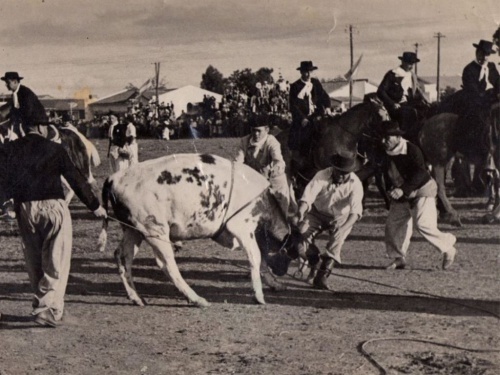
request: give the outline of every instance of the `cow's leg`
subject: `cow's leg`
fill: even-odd
[[[433,165],[433,170],[436,181],[438,188],[438,197],[441,201],[443,205],[445,212],[445,218],[449,221],[451,225],[458,226],[460,227],[462,225],[458,214],[453,208],[447,197],[446,193],[445,184],[445,166],[441,165]]]
[[[135,304],[139,306],[145,306],[145,301],[138,295],[133,281],[132,272],[132,266],[133,260],[139,249],[139,247],[142,241],[142,235],[133,229],[125,228],[123,230],[123,237],[121,242],[115,252],[115,259],[117,263],[120,277],[127,293],[129,299]]]
[[[265,304],[260,273],[261,254],[255,238],[254,232],[256,224],[252,225],[247,220],[251,216],[250,212],[253,205],[251,205],[235,216],[227,223],[226,228],[238,241],[241,247],[246,250],[250,263],[252,284],[254,291],[256,301],[260,304]]]
[[[171,280],[177,288],[188,300],[190,302],[200,307],[206,307],[210,305],[206,300],[195,293],[186,282],[181,275],[175,260],[173,248],[168,235],[161,235],[163,236],[147,237],[146,239],[153,249],[156,259],[158,265]]]

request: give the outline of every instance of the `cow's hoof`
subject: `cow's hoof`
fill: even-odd
[[[143,307],[147,304],[145,300],[141,298],[137,299],[132,299],[132,301],[134,304],[134,305],[138,306]]]
[[[265,305],[266,304],[264,298],[264,297],[262,294],[261,296],[255,295],[255,297],[254,298],[257,303],[261,305]]]
[[[205,308],[210,306],[210,303],[205,299],[201,297],[200,298],[192,302],[198,307]]]

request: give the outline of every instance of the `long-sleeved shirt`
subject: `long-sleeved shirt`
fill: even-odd
[[[414,191],[420,188],[428,182],[431,178],[426,166],[422,152],[418,147],[407,141],[406,152],[398,155],[388,156],[389,158],[394,164],[399,174],[400,181],[396,182],[396,178],[389,173],[391,177],[393,185],[402,189],[403,193],[407,198]]]
[[[263,143],[261,144],[253,146],[251,140],[252,135],[244,136],[241,141],[237,156],[235,158],[235,162],[239,162],[248,165],[255,170],[262,174],[267,178],[276,177],[285,173],[285,164],[281,150],[281,146],[277,139],[269,133]],[[255,149],[256,146],[259,149]]]
[[[64,199],[64,194],[61,177],[64,177],[79,198],[89,209],[93,211],[99,208],[99,201],[92,191],[90,185],[72,163],[67,153],[61,145],[48,140],[37,134],[30,134],[9,144],[3,155],[5,162],[1,162],[4,175],[3,183],[7,199],[13,198],[16,204],[23,202],[53,199]]]
[[[350,214],[357,214],[361,218],[363,210],[362,206],[363,192],[363,188],[360,180],[354,173],[350,173],[347,182],[335,185],[332,181],[332,167],[318,171],[306,187],[300,201],[306,203],[310,208],[312,205],[321,213],[325,215],[330,216],[336,221],[343,221]]]

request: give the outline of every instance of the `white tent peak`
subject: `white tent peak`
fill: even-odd
[[[187,112],[187,107],[188,103],[196,104],[202,102],[205,95],[210,97],[212,95],[215,99],[217,104],[222,101],[222,95],[197,87],[191,85],[187,85],[179,88],[159,95],[158,102],[166,104],[173,103],[176,116],[181,116],[182,111]]]

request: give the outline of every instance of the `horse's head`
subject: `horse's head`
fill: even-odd
[[[380,123],[383,121],[389,121],[390,117],[388,112],[383,103],[380,99],[376,93],[372,93],[365,95],[363,102],[369,104],[373,111],[373,123]]]

